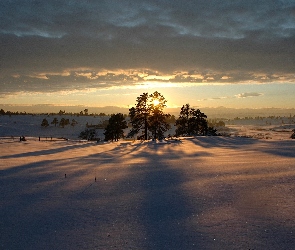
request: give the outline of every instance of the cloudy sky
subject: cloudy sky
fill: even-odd
[[[0,2],[0,104],[18,104],[31,105],[40,104],[102,106],[118,106],[127,107],[135,104],[136,97],[145,92],[153,93],[156,89],[166,97],[169,107],[174,107],[189,103],[193,106],[206,107],[262,108],[267,107],[294,108],[295,78],[295,0],[237,0],[231,1],[209,0],[92,0],[9,0]]]

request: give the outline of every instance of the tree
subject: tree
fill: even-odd
[[[111,115],[108,124],[105,129],[104,136],[105,134],[105,140],[108,141],[108,140],[117,141],[124,136],[124,132],[123,129],[128,128],[127,123],[123,114],[119,113]]]
[[[72,119],[71,126],[73,127],[79,123],[74,119]]]
[[[69,119],[62,118],[59,123],[59,127],[60,126],[63,128],[70,123],[69,120]]]
[[[48,127],[49,125],[49,124],[46,118],[45,117],[42,121],[41,126],[44,127]]]
[[[56,125],[55,126],[55,128],[58,123],[58,119],[56,118],[55,117],[51,123],[52,124]]]
[[[206,120],[207,116],[198,109],[196,110],[192,108],[191,109],[189,104],[187,104],[182,106],[179,117],[176,121],[176,134],[177,136],[182,135],[203,135],[207,134],[208,130],[208,125]]]
[[[93,140],[96,136],[96,130],[94,129],[86,129],[80,133],[79,138],[86,140]]]
[[[163,110],[166,105],[166,101],[164,97],[159,92],[155,91],[152,95],[148,95],[148,93],[144,93],[137,98],[137,102],[136,106],[129,109],[129,114],[132,127],[131,132],[130,130],[129,136],[133,136],[139,132],[139,131],[143,131],[143,137],[146,141],[148,138],[148,131],[151,132],[154,139],[160,139],[164,137],[164,132],[168,130],[169,126],[167,122],[167,118],[171,115],[167,114],[164,114]]]
[[[171,124],[175,124],[176,120],[175,115],[172,115],[166,119],[167,123]]]
[[[85,116],[88,116],[88,109],[84,109]]]
[[[177,128],[176,129],[176,135],[189,135],[190,128],[189,127],[189,119],[191,115],[190,105],[188,104],[186,104],[182,106],[180,113],[179,118],[177,119],[175,124]]]
[[[149,100],[149,98],[148,93],[144,93],[138,97],[136,106],[129,109],[129,114],[132,126],[132,128],[129,134],[131,136],[138,133],[142,128],[144,131],[144,139],[147,140],[148,136],[148,117],[150,112],[150,108],[148,104]]]
[[[65,114],[65,109],[64,111],[60,110],[58,114],[61,115]]]
[[[169,118],[169,114],[164,114],[162,110],[157,109],[153,111],[151,116],[149,118],[149,130],[151,131],[153,139],[162,139],[165,137],[164,134],[170,127],[169,123],[167,121],[168,116]]]
[[[207,135],[214,136],[221,135],[216,133],[218,131],[215,129],[216,128],[209,126],[211,127],[208,127]]]
[[[167,118],[169,118],[171,114],[164,114],[163,110],[166,106],[166,102],[167,102],[164,97],[157,91],[155,92],[149,96],[151,100],[150,99],[151,104],[149,105],[150,109],[150,115],[148,120],[149,122],[149,129],[152,133],[153,140],[154,139],[162,139],[164,138],[164,134],[170,127],[169,123],[167,122]]]
[[[190,134],[197,135],[203,135],[207,134],[208,128],[207,120],[207,116],[198,109],[197,110],[193,109],[191,109],[192,116],[189,121],[190,130]]]

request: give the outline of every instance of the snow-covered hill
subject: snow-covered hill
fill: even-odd
[[[211,249],[293,249],[295,244],[295,219],[294,215],[295,199],[294,179],[295,140],[257,140],[252,138],[230,137],[194,137],[177,140],[171,140],[160,143],[150,141],[146,142],[135,142],[121,141],[114,143],[101,143],[72,141],[48,141],[28,140],[24,142],[0,139],[0,249],[61,249],[65,250],[82,249]]]

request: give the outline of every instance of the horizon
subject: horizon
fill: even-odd
[[[288,1],[251,3],[244,1],[229,3],[213,0],[209,2],[191,1],[184,3],[179,0],[170,3],[141,0],[121,2],[115,1],[99,2],[84,2],[73,0],[65,2],[19,1],[21,0],[3,2],[0,7],[1,16],[0,41],[0,105],[45,105],[98,107],[115,106],[126,108],[133,106],[138,96],[145,92],[159,91],[166,99],[168,108],[176,108],[188,103],[192,106],[203,108],[208,107],[214,108],[221,107],[242,109],[267,108],[294,109],[295,78],[295,23],[295,4]]]
[[[88,115],[95,114],[104,113],[108,115],[116,113],[129,114],[129,108],[125,107],[112,106],[96,107],[90,107],[81,105],[73,106],[45,105],[28,105],[24,106],[18,105],[9,105],[0,105],[0,109],[3,109],[6,113],[7,111],[14,112],[24,112],[28,114],[44,114],[57,113],[61,110],[67,113],[79,113],[80,111],[84,112],[85,109],[88,109]],[[295,108],[288,108],[284,109],[280,108],[240,108],[213,107],[202,107],[192,106],[193,108],[198,109],[203,112],[208,116],[208,119],[215,118],[226,118],[231,119],[235,117],[254,117],[283,116],[287,117],[295,115]],[[177,107],[171,108],[168,107],[164,108],[164,112],[175,116],[179,115],[181,107]]]

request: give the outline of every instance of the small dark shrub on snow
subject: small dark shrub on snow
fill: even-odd
[[[86,129],[80,133],[79,138],[86,140],[94,140],[96,137],[96,133],[95,129]]]

